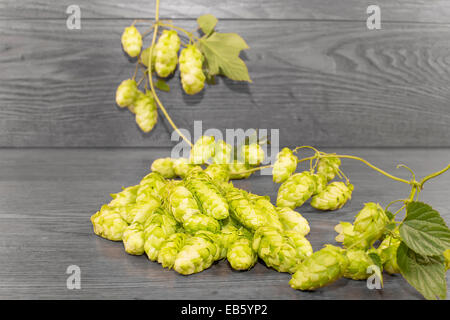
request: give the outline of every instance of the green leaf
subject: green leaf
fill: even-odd
[[[170,91],[170,87],[164,80],[160,79],[159,78],[155,84],[155,87],[162,91],[168,92]]]
[[[378,278],[380,279],[382,287],[383,285],[384,287],[383,280],[382,272],[383,268],[383,264],[382,261],[380,257],[377,253],[371,252],[373,253],[369,253],[368,255],[376,266],[378,267],[378,270],[375,269],[375,273]]]
[[[397,251],[397,262],[400,269],[401,273],[408,283],[421,293],[427,300],[436,300],[437,298],[446,299],[446,290],[445,265],[442,256],[423,256],[414,252],[402,241]]]
[[[205,35],[209,35],[214,29],[218,21],[218,19],[214,16],[210,14],[206,14],[201,16],[197,19],[197,21],[198,25]]]
[[[437,211],[432,209],[431,206],[421,202],[412,202],[407,205],[406,211],[407,215],[405,221],[401,224],[399,229],[402,240],[406,243],[406,245],[417,253],[426,256],[432,256],[441,255],[445,250],[450,248],[450,231],[442,218]]]
[[[200,39],[199,43],[200,45],[200,49],[205,57],[208,70],[211,75],[221,74],[235,81],[247,81],[252,82],[249,76],[247,67],[244,62],[239,56],[241,51],[249,48],[246,42],[238,35],[234,33],[214,33],[209,37]]]
[[[395,218],[391,211],[386,210],[385,213],[389,220],[390,221],[391,221]]]

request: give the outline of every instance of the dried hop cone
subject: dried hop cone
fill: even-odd
[[[339,166],[341,165],[341,161],[339,158],[335,157],[324,157],[319,160],[317,167],[317,173],[324,175],[327,179],[329,181],[331,181],[336,176],[339,171]]]
[[[121,82],[116,91],[116,102],[118,106],[122,108],[132,106],[139,94],[136,81],[132,79],[128,79]]]
[[[311,199],[311,206],[319,210],[336,210],[342,208],[349,199],[351,199],[351,195],[354,188],[353,184],[346,184],[342,182],[333,182],[326,186],[324,190],[316,195]]]
[[[105,205],[96,213],[91,217],[91,221],[94,229],[94,233],[100,236],[109,240],[116,241],[122,240],[123,231],[124,232],[128,226],[127,222],[121,217],[116,208]]]
[[[124,50],[130,57],[137,57],[141,51],[142,45],[142,37],[138,30],[133,26],[132,26],[125,28],[121,38],[121,42]]]
[[[158,75],[163,78],[167,77],[174,72],[178,62],[178,58],[177,54],[180,48],[180,38],[175,30],[164,30],[162,34],[159,38],[155,46],[156,53],[155,62],[155,69]]]
[[[326,245],[323,249],[317,251],[310,256],[299,265],[297,270],[293,275],[289,283],[292,288],[303,290],[313,290],[322,287],[335,281],[341,277],[346,269],[348,264],[348,259],[345,254],[344,250],[338,247],[330,245]]]
[[[142,131],[146,132],[150,132],[156,124],[158,115],[157,114],[156,105],[152,94],[149,90],[146,94],[140,93],[137,98],[133,104],[132,111],[136,116],[136,122]]]
[[[193,95],[201,91],[204,87],[205,80],[205,76],[202,70],[203,56],[199,49],[198,49],[193,45],[189,45],[181,51],[180,58],[180,73],[182,86],[185,92],[190,95]]]
[[[283,148],[282,151],[277,154],[277,159],[273,167],[273,181],[276,183],[281,183],[288,179],[295,171],[297,167],[298,158],[294,155],[292,150],[288,148]]]
[[[123,240],[125,251],[130,254],[135,255],[142,255],[144,252],[144,244],[145,242],[143,226],[141,223],[133,223],[126,228],[123,234],[122,240]]]

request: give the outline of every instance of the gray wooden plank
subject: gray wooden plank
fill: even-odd
[[[93,235],[89,218],[108,198],[109,193],[118,191],[123,186],[134,184],[148,172],[150,163],[156,158],[170,155],[170,149],[143,148],[139,149],[0,149],[0,255],[0,299],[79,299],[291,299],[418,299],[422,298],[399,276],[386,276],[384,290],[368,290],[364,281],[340,280],[328,287],[312,292],[293,291],[288,285],[289,275],[275,272],[260,263],[249,272],[233,272],[224,260],[204,272],[191,276],[181,276],[172,271],[164,270],[156,263],[149,262],[146,258],[127,255],[121,243],[107,241]],[[298,210],[310,221],[311,232],[308,238],[316,251],[325,243],[334,243],[334,225],[341,221],[350,221],[365,202],[377,201],[384,205],[394,199],[406,197],[408,188],[373,171],[361,163],[343,159],[343,169],[356,187],[351,202],[338,212],[318,213],[306,204]],[[381,168],[404,178],[408,177],[406,170],[394,170],[396,164],[403,163],[413,168],[419,177],[444,167],[450,161],[450,149],[389,149],[331,149],[323,151],[362,156]],[[449,188],[449,172],[426,185],[420,199],[429,203],[440,212],[446,221],[450,223]],[[275,199],[277,188],[269,176],[255,176],[247,180],[237,181],[236,185],[256,193],[268,195]],[[66,290],[66,267],[73,264],[81,267],[81,290]]]
[[[160,97],[179,127],[192,130],[194,120],[203,120],[203,129],[252,128],[280,129],[281,145],[311,144],[325,146],[450,146],[450,93],[448,86],[450,75],[448,60],[450,53],[450,28],[441,25],[386,24],[383,31],[370,32],[359,22],[352,22],[266,21],[221,21],[221,31],[241,33],[251,47],[243,56],[247,63],[253,83],[241,83],[220,79],[218,85],[208,87],[203,93],[191,97],[182,93],[177,75],[169,82],[172,88],[171,93],[161,93]],[[136,126],[132,114],[115,106],[114,99],[115,90],[120,81],[131,76],[134,67],[124,55],[120,46],[120,35],[128,20],[92,20],[85,22],[81,31],[69,31],[62,20],[37,20],[9,22],[2,20],[0,26],[0,146],[34,147],[123,146],[171,146],[169,125],[161,120],[151,134],[142,134]],[[180,26],[193,29],[194,22],[179,21]]]
[[[383,21],[399,21],[437,23],[449,23],[450,5],[447,0],[417,0],[401,1],[379,0],[375,2],[368,0],[342,0],[338,1],[326,0],[309,1],[305,0],[289,0],[275,1],[265,0],[251,1],[229,0],[225,1],[221,0],[202,1],[196,0],[187,1],[179,0],[161,0],[160,13],[162,18],[185,18],[196,19],[199,15],[210,13],[220,18],[233,19],[277,19],[350,20],[365,21],[367,17],[366,10],[369,5],[377,4],[381,9]],[[5,19],[30,18],[66,18],[66,7],[75,4],[80,6],[83,18],[153,18],[155,1],[137,0],[124,1],[80,0],[75,2],[68,0],[53,1],[47,0],[1,0],[0,5],[0,18]]]

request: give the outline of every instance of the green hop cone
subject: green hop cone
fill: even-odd
[[[158,75],[163,78],[167,77],[174,72],[178,62],[178,52],[180,48],[180,44],[181,42],[176,31],[174,30],[164,30],[162,34],[159,38],[155,46],[156,55],[155,60],[155,69]]]
[[[109,240],[116,241],[121,241],[123,233],[128,226],[127,222],[125,221],[117,211],[117,209],[104,204],[100,210],[91,217],[91,221],[94,229],[94,233],[100,236]]]
[[[174,263],[173,269],[179,273],[185,275],[187,275],[200,272],[210,267],[212,263],[220,258],[221,248],[221,242],[218,235],[207,231],[199,231],[193,236],[187,239],[183,248],[179,252]]]
[[[121,37],[121,41],[124,51],[131,57],[137,57],[141,51],[142,45],[142,37],[138,30],[133,26],[130,26],[125,28],[123,33]]]
[[[262,147],[257,143],[252,143],[248,145],[243,145],[241,148],[241,153],[242,161],[246,164],[253,166],[257,166],[261,164],[264,160],[265,156],[265,153]]]
[[[244,163],[239,162],[235,160],[236,161],[234,161],[228,165],[230,174],[230,180],[234,180],[245,179],[249,177],[252,173],[251,171],[247,171],[252,167]]]
[[[168,157],[166,158],[161,158],[154,160],[151,166],[151,170],[160,174],[165,178],[168,179],[174,178],[175,176],[174,166],[174,162],[172,158]]]
[[[181,51],[180,58],[180,73],[182,86],[185,92],[190,95],[193,95],[201,91],[204,87],[205,80],[205,76],[202,70],[203,61],[204,59],[202,54],[199,49],[197,49],[195,45],[189,45]]]
[[[124,207],[136,203],[137,193],[140,187],[139,185],[135,185],[137,186],[132,186],[125,188],[120,192],[115,194],[110,194],[113,199],[109,204],[109,206],[114,207]]]
[[[177,231],[177,224],[175,220],[169,215],[161,207],[144,223],[144,240],[145,238],[144,249],[146,254],[151,261],[157,261],[160,248],[164,242],[169,236]]]
[[[283,148],[282,151],[277,154],[277,159],[273,167],[273,181],[276,183],[281,183],[285,181],[296,171],[298,158],[294,155],[292,150],[288,148]]]
[[[285,231],[292,231],[298,233],[299,235],[306,236],[310,231],[310,227],[308,221],[299,213],[289,208],[277,208],[277,212],[279,217],[279,219],[283,226]]]
[[[187,232],[194,233],[200,230],[205,230],[213,232],[217,232],[221,229],[218,221],[211,217],[201,213],[199,206],[194,196],[185,186],[178,185],[170,189],[167,201],[169,210],[175,219],[182,224]]]
[[[232,149],[231,145],[228,144],[222,140],[219,140],[219,141],[215,143],[215,150],[213,159],[212,159],[214,164],[229,164],[231,161]]]
[[[173,168],[176,176],[180,177],[181,178],[185,178],[187,174],[192,168],[196,166],[196,165],[189,163],[189,159],[185,158],[176,158],[178,159],[173,159]]]
[[[311,202],[311,206],[319,210],[336,210],[342,208],[349,199],[351,199],[351,195],[354,188],[355,187],[351,184],[346,185],[345,183],[341,182],[332,182],[326,186],[324,190],[312,197]]]
[[[264,226],[268,226],[268,216],[252,203],[252,202],[248,197],[246,193],[242,190],[233,187],[226,190],[226,198],[229,204],[230,212],[231,216],[241,224],[245,227],[253,231],[259,228]]]
[[[339,158],[335,157],[324,157],[319,160],[317,167],[317,173],[323,175],[328,179],[326,180],[331,181],[338,174],[339,170],[339,166],[341,165],[341,161]]]
[[[294,231],[285,231],[284,235],[291,239],[297,252],[298,258],[302,261],[306,259],[308,257],[312,255],[313,251],[312,247],[309,241],[302,235]]]
[[[162,205],[161,200],[156,197],[150,196],[146,198],[146,201],[142,201],[137,203],[132,207],[130,208],[129,213],[129,218],[132,219],[130,223],[137,223],[144,224],[149,217]]]
[[[211,164],[205,169],[205,173],[209,175],[211,179],[215,182],[227,182],[229,181],[230,173],[228,165],[224,164]]]
[[[206,163],[210,158],[214,156],[215,148],[215,138],[212,136],[201,136],[195,143],[192,148],[190,154],[190,163],[200,165]]]
[[[250,198],[253,205],[261,213],[266,215],[267,224],[266,225],[277,229],[282,231],[284,228],[279,218],[276,207],[270,202],[270,198],[251,194],[248,194],[249,198]]]
[[[395,238],[391,236],[387,236],[381,243],[377,250],[380,256],[381,260],[383,264],[383,268],[388,274],[392,274],[401,273],[397,263],[397,251],[402,241],[398,238]]]
[[[130,254],[135,255],[142,255],[144,252],[144,242],[145,244],[144,232],[142,224],[138,223],[133,223],[127,227],[123,233],[122,239],[124,244],[125,251]]]
[[[293,209],[300,206],[310,198],[314,194],[316,186],[315,181],[311,174],[307,171],[303,171],[305,172],[298,173],[291,176],[281,185],[278,191],[277,202],[277,206],[282,207],[287,207]]]
[[[208,174],[205,173],[199,166],[190,170],[185,180],[185,185],[198,200],[203,213],[218,220],[224,219],[229,216],[229,208],[228,203],[217,186],[212,181]]]
[[[121,82],[116,91],[116,102],[118,106],[122,108],[132,106],[139,94],[139,90],[138,90],[136,81],[132,79],[128,79]]]
[[[140,128],[144,132],[149,132],[153,129],[157,122],[157,118],[158,116],[154,99],[150,90],[146,94],[140,92],[137,98],[134,102],[132,106],[132,112],[135,113],[135,118],[136,122]]]
[[[299,265],[297,270],[293,275],[289,283],[292,288],[302,290],[313,290],[322,287],[335,281],[342,277],[348,265],[348,260],[343,249],[330,245],[326,245],[323,249],[317,251],[310,256]]]
[[[315,190],[314,195],[321,193],[326,187],[328,183],[327,179],[324,175],[320,174],[313,174],[311,175],[315,182]]]
[[[162,264],[163,267],[171,269],[175,262],[176,258],[178,254],[184,246],[189,236],[188,234],[179,232],[173,234],[168,237],[162,245],[159,251],[158,258],[158,263]]]
[[[376,241],[383,235],[386,226],[389,222],[389,219],[379,204],[370,202],[365,204],[362,210],[357,214],[353,225],[349,223],[342,222],[334,228],[339,234],[336,238],[336,240],[343,243],[345,247],[369,249],[373,244]]]
[[[157,172],[151,172],[142,179],[139,185],[140,186],[137,192],[136,202],[146,202],[152,198],[157,198],[162,200],[163,196],[163,192],[167,182],[163,176]]]
[[[141,51],[141,57],[140,61],[147,67],[149,66],[149,63],[151,46]],[[152,69],[154,69],[156,58],[156,51],[154,48],[152,56]]]
[[[240,231],[238,237],[229,247],[227,251],[227,259],[231,266],[235,270],[248,270],[252,268],[256,264],[257,260],[257,255],[255,251],[252,247],[252,237],[250,233],[244,229]]]
[[[363,250],[359,249],[349,249],[346,253],[348,260],[348,264],[343,276],[350,279],[357,280],[363,280],[369,278],[371,275],[371,273],[368,273],[368,268],[372,265],[374,265],[374,263],[367,252]]]
[[[293,241],[288,237],[284,235],[277,229],[270,227],[262,227],[257,229],[254,235],[252,246],[254,250],[258,253],[258,255],[265,263],[269,267],[271,267],[280,272],[287,272],[291,273],[295,272],[297,265],[302,261],[298,254],[297,249]]]

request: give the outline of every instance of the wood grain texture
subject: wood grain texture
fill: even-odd
[[[366,10],[369,5],[375,4],[380,6],[383,21],[423,22],[430,23],[449,23],[450,9],[450,3],[445,0],[396,0],[377,0],[376,2],[368,0],[317,0],[313,1],[305,0],[283,0],[279,1],[261,0],[253,1],[231,0],[189,0],[162,0],[160,13],[163,18],[177,19],[182,18],[196,19],[199,15],[208,13],[216,15],[219,19],[272,19],[335,20],[352,20],[365,21],[367,17]],[[1,0],[0,5],[0,19],[55,18],[66,19],[66,8],[70,5],[76,4],[80,6],[83,18],[91,19],[100,18],[153,18],[155,1],[141,0],[119,1],[93,0],[79,0],[75,2],[70,0],[51,1],[47,0]]]
[[[218,85],[210,86],[198,96],[188,96],[182,93],[177,74],[170,81],[171,93],[161,93],[160,97],[179,127],[192,130],[194,120],[203,120],[203,128],[217,128],[223,131],[227,128],[280,128],[281,145],[311,144],[321,146],[450,146],[450,27],[443,25],[426,24],[386,23],[381,31],[369,32],[363,22],[265,21],[221,21],[220,31],[237,32],[245,38],[251,47],[243,56],[249,68],[253,84],[239,83],[219,78]],[[81,31],[68,31],[63,20],[39,20],[10,21],[0,20],[0,146],[31,147],[70,147],[171,146],[168,123],[161,120],[151,134],[141,134],[130,112],[117,109],[114,102],[115,90],[120,81],[131,76],[134,67],[124,55],[120,46],[120,34],[130,20],[85,20]],[[181,27],[191,28],[195,26],[194,21],[176,21]]]
[[[147,173],[151,162],[156,158],[170,155],[169,149],[0,149],[0,255],[0,299],[181,299],[421,299],[420,295],[399,276],[386,276],[384,290],[368,290],[364,281],[340,280],[328,287],[312,292],[300,292],[291,289],[288,284],[290,276],[270,270],[260,263],[249,272],[234,272],[224,260],[204,272],[191,276],[181,276],[172,271],[164,270],[159,264],[150,262],[143,256],[137,257],[126,254],[121,243],[108,241],[94,235],[89,218],[108,198],[109,193],[118,191],[123,186],[134,184]],[[356,187],[352,200],[342,210],[332,213],[319,213],[306,204],[298,210],[310,221],[311,232],[308,237],[316,251],[325,243],[334,243],[334,225],[341,221],[350,221],[365,202],[378,201],[383,205],[394,199],[405,197],[408,193],[408,188],[369,169],[359,162],[344,159],[343,168]],[[323,151],[360,155],[381,168],[407,179],[407,170],[393,170],[398,162],[410,165],[420,177],[444,167],[450,159],[450,149],[335,149]],[[427,184],[420,197],[439,211],[446,221],[450,223],[449,188],[449,175],[445,174]],[[250,179],[236,182],[237,186],[275,199],[277,188],[269,176],[255,176]],[[66,290],[66,268],[73,264],[81,267],[81,290]]]

